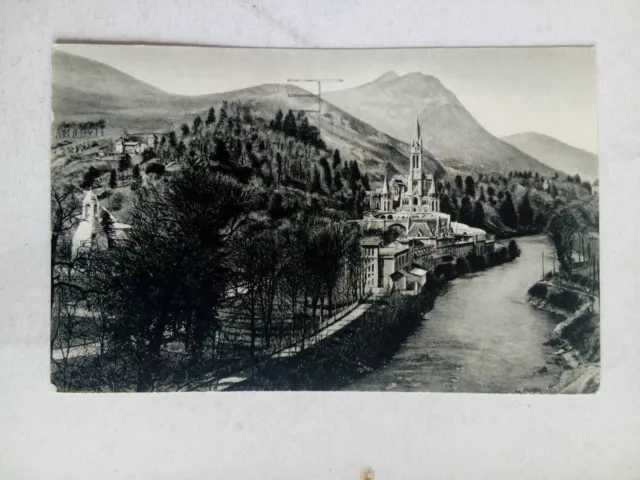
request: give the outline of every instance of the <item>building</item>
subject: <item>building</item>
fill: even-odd
[[[390,182],[386,173],[381,187],[368,193],[371,212],[360,221],[362,229],[384,231],[395,229],[399,235],[396,241],[384,246],[379,238],[365,238],[362,243],[367,269],[367,288],[374,293],[394,289],[409,293],[417,293],[426,282],[428,272],[434,270],[440,260],[449,262],[456,257],[465,256],[471,252],[483,255],[493,252],[494,242],[484,230],[451,221],[450,215],[440,212],[440,201],[434,176],[425,172],[423,168],[423,146],[420,123],[417,119],[409,157],[409,170],[405,178],[396,174]]]
[[[155,146],[156,138],[154,134],[148,134],[145,138],[144,143],[139,137],[133,137],[119,138],[114,141],[114,150],[116,154],[122,154],[126,153],[130,155],[139,154],[151,144]]]
[[[433,212],[439,212],[440,206],[433,174],[425,173],[423,167],[423,147],[420,124],[418,118],[410,152],[410,166],[406,181],[397,176],[392,179],[392,185],[390,185],[386,173],[381,189],[371,192],[370,197],[370,206],[375,212],[391,214],[401,212],[415,214],[421,214]]]
[[[110,216],[114,230],[111,239],[114,243],[124,238],[126,231],[131,228],[129,225],[118,222],[116,218],[105,208],[101,207],[98,199],[95,193],[90,189],[84,197],[82,202],[81,219],[75,232],[72,239],[72,258],[75,258],[79,250],[83,248],[89,248],[97,242],[108,247],[109,241],[100,222],[102,213],[105,212]]]

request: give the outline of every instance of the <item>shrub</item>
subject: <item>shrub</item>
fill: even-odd
[[[575,311],[579,306],[581,302],[581,298],[576,292],[565,290],[560,292],[554,292],[549,295],[549,301],[552,305],[567,311]]]
[[[115,192],[110,199],[110,206],[112,211],[117,211],[121,210],[122,207],[124,202],[124,196],[119,192]]]
[[[546,297],[548,290],[548,286],[542,283],[536,283],[529,289],[528,294],[533,297],[538,298],[542,298]]]
[[[469,273],[469,267],[465,259],[463,258],[458,258],[456,262],[456,270],[460,276],[464,274]]]
[[[512,260],[520,256],[521,251],[520,250],[515,240],[511,239],[508,245],[508,247],[509,259]]]
[[[159,163],[153,162],[148,165],[144,171],[148,174],[152,174],[163,175],[165,171],[165,167],[164,165]]]

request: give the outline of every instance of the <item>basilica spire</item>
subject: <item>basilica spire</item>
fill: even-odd
[[[388,176],[386,172],[385,173],[382,189],[382,194],[387,194],[389,193],[389,189]]]
[[[419,117],[417,115],[416,120],[416,129],[414,135],[413,142],[413,146],[417,146],[422,147],[421,129],[419,121]]]

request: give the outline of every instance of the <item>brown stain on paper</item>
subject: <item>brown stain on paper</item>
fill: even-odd
[[[375,478],[375,473],[373,469],[369,467],[366,467],[361,470],[360,479],[361,480],[374,480]]]

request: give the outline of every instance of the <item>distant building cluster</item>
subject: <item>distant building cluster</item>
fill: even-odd
[[[158,138],[155,133],[143,133],[141,134],[137,134],[133,136],[124,136],[119,138],[114,141],[114,150],[116,154],[122,154],[126,153],[131,155],[135,154],[139,154],[147,148],[153,149],[157,146]]]

